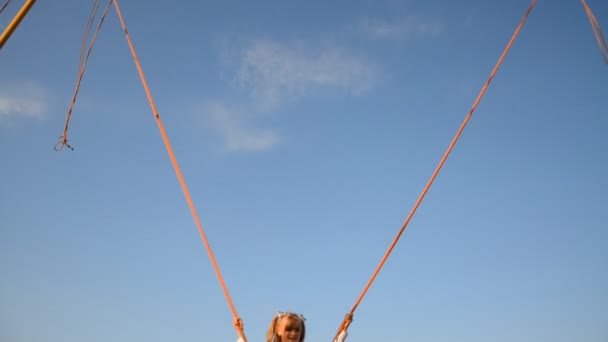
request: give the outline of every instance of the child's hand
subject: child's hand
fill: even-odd
[[[244,337],[239,337],[237,340],[237,342],[244,342],[246,341],[242,338]]]

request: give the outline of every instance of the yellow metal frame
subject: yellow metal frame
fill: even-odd
[[[27,14],[36,1],[37,0],[27,0],[25,3],[4,31],[0,37],[0,49],[1,49],[23,19]]]

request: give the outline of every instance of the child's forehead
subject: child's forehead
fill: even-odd
[[[299,318],[288,315],[288,316],[281,317],[278,324],[284,327],[291,327],[300,326],[302,325],[302,321]]]

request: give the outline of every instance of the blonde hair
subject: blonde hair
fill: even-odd
[[[300,340],[297,342],[304,342],[305,336],[305,320],[303,316],[298,314],[287,312],[288,313],[280,312],[272,319],[266,335],[266,342],[281,342],[280,336],[276,335],[278,323],[282,320],[287,319],[293,322],[299,322],[301,325],[301,329]]]

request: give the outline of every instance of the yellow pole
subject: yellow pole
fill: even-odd
[[[16,15],[11,22],[4,31],[0,37],[0,50],[2,48],[11,35],[34,4],[36,0],[27,0],[20,10]]]

